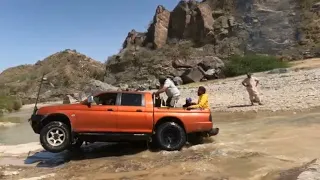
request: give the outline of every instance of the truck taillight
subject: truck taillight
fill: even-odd
[[[209,116],[209,121],[212,122],[212,117],[211,112]]]

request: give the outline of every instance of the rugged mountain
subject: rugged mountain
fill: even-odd
[[[56,53],[33,65],[23,65],[7,69],[0,74],[0,86],[1,87],[0,93],[17,95],[23,99],[24,103],[34,102],[37,94],[39,82],[43,74],[49,80],[44,83],[41,93],[40,100],[62,100],[61,98],[67,94],[72,94],[82,92],[88,89],[91,90],[97,86],[101,86],[105,87],[105,83],[102,83],[98,80],[102,80],[105,72],[103,64],[73,50],[66,50]]]
[[[123,48],[118,55],[110,57],[106,64],[106,74],[105,81],[114,84],[128,83],[134,86],[149,84],[160,74],[180,77],[186,83],[199,80],[207,74],[212,75],[218,75],[223,64],[219,58],[223,60],[234,54],[256,53],[274,55],[287,60],[292,60],[320,56],[320,5],[319,0],[206,0],[200,2],[193,0],[180,1],[175,8],[171,11],[160,5],[157,8],[152,22],[146,32],[137,32],[131,29],[123,44]]]

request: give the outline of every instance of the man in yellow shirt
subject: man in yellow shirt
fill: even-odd
[[[190,106],[186,109],[209,109],[208,94],[206,94],[206,90],[205,87],[201,86],[198,89],[198,97],[199,95],[198,103]]]

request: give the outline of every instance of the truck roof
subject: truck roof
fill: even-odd
[[[151,94],[151,92],[149,91],[105,91],[95,94],[96,95],[107,93],[125,93],[140,94]]]

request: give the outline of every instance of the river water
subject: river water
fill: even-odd
[[[32,111],[31,109],[27,109],[19,112],[17,112],[4,116],[0,117],[0,122],[2,125],[0,124],[0,144],[13,145],[18,144],[22,144],[30,142],[38,141],[38,136],[34,134],[34,133],[31,128],[29,122],[28,124],[28,119],[31,115]]]
[[[266,114],[258,113],[242,114],[214,113],[215,125],[219,127],[221,131],[219,135],[210,139],[204,144],[185,148],[179,152],[152,152],[148,150],[134,147],[125,144],[111,145],[103,144],[96,147],[85,147],[84,152],[75,158],[65,153],[60,154],[60,160],[64,161],[63,165],[55,168],[44,168],[29,169],[17,176],[17,178],[32,174],[47,174],[53,172],[57,172],[56,176],[48,179],[55,179],[59,178],[68,179],[116,179],[195,179],[203,180],[226,179],[238,179],[249,180],[262,179],[267,180],[276,178],[272,174],[277,171],[294,167],[310,161],[316,158],[320,157],[320,110],[315,110],[307,113],[300,113],[296,114],[292,112],[276,114],[272,113]],[[18,144],[38,141],[38,136],[33,133],[27,121],[31,111],[24,111],[2,118],[2,121],[11,121],[20,122],[19,125],[0,129],[0,144]],[[54,159],[58,159],[56,155]]]

